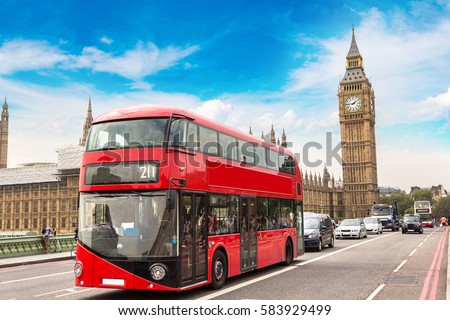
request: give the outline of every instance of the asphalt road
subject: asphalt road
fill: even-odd
[[[425,229],[425,234],[403,234],[399,232],[386,231],[381,235],[370,235],[365,239],[356,239],[336,240],[334,248],[326,248],[321,252],[307,252],[301,257],[297,258],[290,267],[273,266],[231,278],[223,289],[216,291],[202,288],[180,293],[129,291],[121,290],[74,287],[73,274],[73,261],[69,260],[31,265],[26,265],[0,269],[0,300],[170,300],[240,300],[244,299],[255,300],[409,300],[429,299],[445,300],[448,258],[447,241],[443,244],[442,229]]]

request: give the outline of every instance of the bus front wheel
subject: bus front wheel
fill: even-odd
[[[227,275],[228,269],[226,257],[222,251],[218,250],[219,251],[216,251],[213,257],[212,268],[212,288],[215,289],[219,289],[223,287],[227,279]]]

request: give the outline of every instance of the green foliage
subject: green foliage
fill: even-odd
[[[436,218],[438,219],[443,216],[448,217],[450,214],[450,198],[446,197],[443,197],[436,201],[434,205],[433,206],[433,211]]]
[[[410,195],[409,195],[413,201],[430,201],[431,204],[433,204],[433,192],[429,189],[422,189],[413,191]]]

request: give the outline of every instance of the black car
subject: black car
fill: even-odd
[[[423,226],[420,217],[420,215],[416,214],[407,214],[403,216],[402,228],[402,232],[403,234],[409,232],[418,232],[419,234],[423,233]]]
[[[327,245],[331,248],[334,247],[335,236],[334,235],[334,228],[333,223],[329,215],[325,214],[319,214],[315,213],[305,212],[304,215],[304,240],[306,249],[310,248],[315,249],[318,251],[321,251],[323,247]]]

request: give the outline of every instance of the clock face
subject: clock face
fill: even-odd
[[[359,97],[359,96],[354,95],[347,98],[344,105],[347,111],[348,110],[350,112],[354,112],[359,110],[361,106],[361,100]]]

